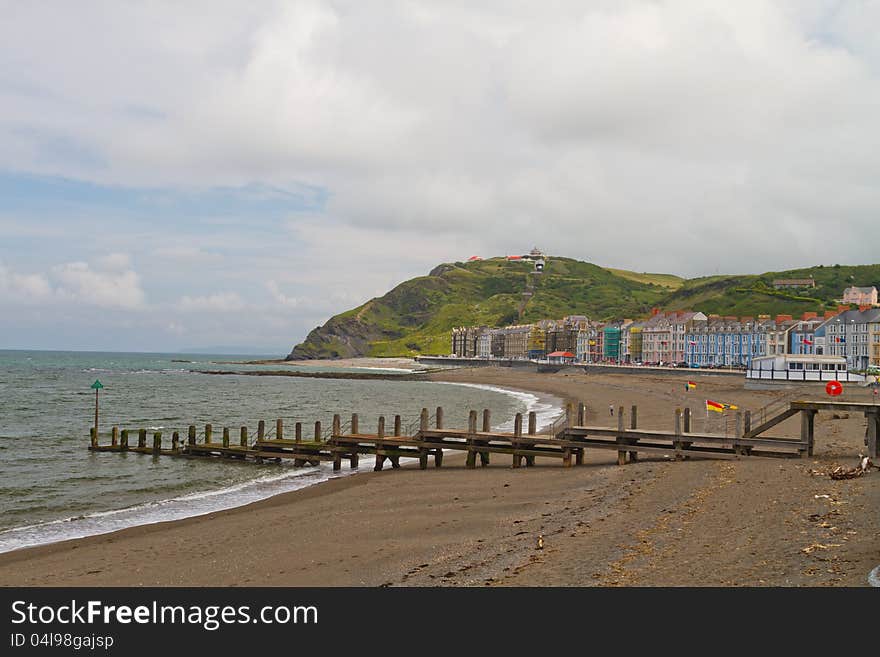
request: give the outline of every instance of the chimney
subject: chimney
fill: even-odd
[[[817,318],[817,313],[815,312],[810,311],[808,312],[804,312],[802,318],[804,320],[808,320]]]
[[[779,323],[786,321],[792,321],[792,316],[790,315],[783,315],[781,314],[776,316],[776,322]]]

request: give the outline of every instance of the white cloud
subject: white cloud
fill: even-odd
[[[142,271],[154,305],[207,312],[261,307],[266,341],[297,332],[444,261],[521,251],[536,245],[547,251],[620,267],[693,275],[774,270],[817,263],[876,261],[875,226],[880,207],[875,181],[880,177],[880,133],[875,126],[880,94],[880,48],[874,34],[880,11],[874,4],[825,0],[657,0],[559,0],[548,3],[308,0],[279,3],[214,2],[183,8],[159,4],[129,6],[82,2],[71,8],[24,4],[0,25],[8,65],[0,84],[0,169],[50,174],[126,187],[200,189],[221,186],[327,191],[326,204],[273,230],[257,232],[258,217],[187,218],[159,216],[104,246],[113,255],[100,260],[84,250],[66,258],[91,262],[33,276],[33,297],[70,298],[94,304],[146,303],[128,254],[148,253],[158,261]],[[46,230],[3,215],[0,234],[10,240],[67,239],[76,232],[61,220]],[[4,295],[26,284],[5,272]]]
[[[214,312],[223,312],[240,310],[244,308],[245,304],[241,297],[237,293],[231,292],[223,292],[210,295],[192,297],[186,296],[181,297],[177,304],[178,309],[185,312],[199,312],[203,311]]]
[[[145,295],[140,286],[140,276],[132,269],[118,270],[123,258],[111,257],[99,265],[100,269],[94,269],[86,262],[75,262],[57,266],[52,269],[52,277],[57,283],[55,294],[61,299],[73,302],[80,302],[106,308],[119,308],[129,310],[139,309],[145,307]]]
[[[0,263],[0,297],[27,303],[43,303],[52,293],[51,287],[45,276],[40,274],[23,274],[17,273]]]
[[[219,254],[214,253],[195,246],[173,245],[154,249],[152,253],[156,257],[166,260],[184,263],[199,263],[216,260],[220,258]]]

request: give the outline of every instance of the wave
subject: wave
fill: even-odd
[[[516,398],[524,403],[526,407],[526,413],[534,411],[536,415],[537,429],[538,431],[551,425],[562,411],[562,400],[551,395],[541,396],[530,392],[485,384],[462,383],[456,382],[433,382],[442,385],[454,385],[486,390],[506,394]],[[511,418],[505,422],[492,427],[498,431],[513,431],[515,421]]]
[[[131,527],[178,520],[242,506],[283,493],[297,490],[341,476],[351,476],[359,471],[350,469],[334,472],[329,462],[310,468],[281,466],[283,470],[219,488],[194,492],[114,510],[94,512],[66,518],[7,529],[0,532],[0,553],[35,546],[108,533]],[[524,404],[527,412],[536,411],[539,429],[549,426],[561,410],[561,400],[551,396],[540,396],[529,392],[482,384],[434,382],[439,385],[455,385],[492,391],[513,397]],[[499,431],[513,431],[513,419],[492,427]],[[414,462],[419,459],[403,459],[404,462]]]

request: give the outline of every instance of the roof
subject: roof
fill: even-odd
[[[576,354],[566,351],[555,351],[546,355],[549,357],[561,357],[574,358]]]
[[[773,280],[773,285],[812,285],[816,282],[811,278],[806,279],[777,279]]]
[[[871,294],[876,291],[876,288],[873,286],[869,287],[852,287],[846,288],[845,292],[853,290],[863,294]]]
[[[874,308],[865,311],[855,310],[849,310],[842,313],[825,321],[825,325],[832,325],[838,322],[847,323],[851,322],[856,324],[869,323],[875,323],[880,322],[880,308]]]

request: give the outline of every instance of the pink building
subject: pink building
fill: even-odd
[[[860,306],[865,305],[871,305],[873,306],[878,304],[878,292],[876,287],[850,287],[845,289],[843,296],[843,303],[848,304],[855,304]]]

